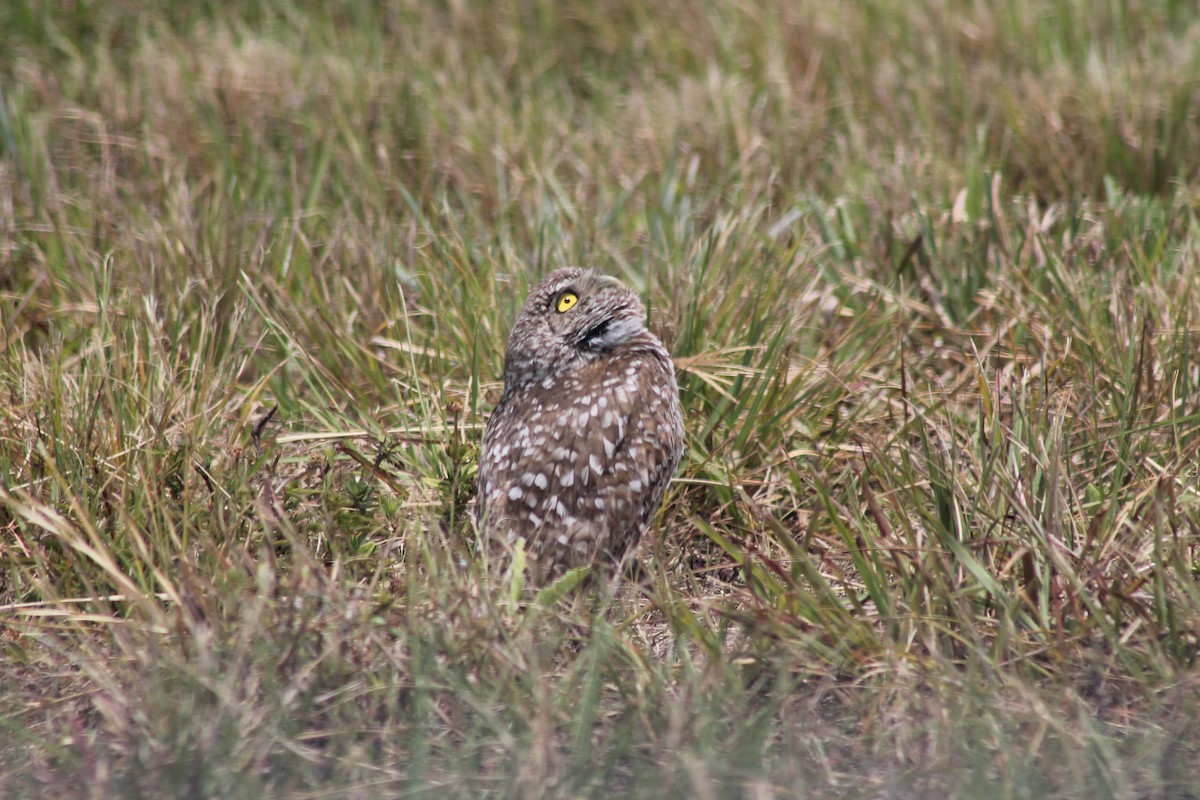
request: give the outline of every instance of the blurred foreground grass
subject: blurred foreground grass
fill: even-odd
[[[408,3],[39,2],[16,0],[0,8],[0,724],[0,785],[7,796],[110,797],[917,797],[1186,798],[1200,769],[1198,530],[1200,22],[1190,2],[815,2]],[[479,579],[469,515],[479,428],[497,395],[504,336],[527,287],[564,263],[595,265],[637,286],[679,363],[690,438],[686,460],[643,556],[650,582],[616,597],[524,608]]]

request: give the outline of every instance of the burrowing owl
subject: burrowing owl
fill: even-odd
[[[672,362],[662,343],[644,326],[646,311],[634,293],[614,278],[576,267],[554,271],[530,294],[512,328],[506,351],[503,394],[486,427],[480,456],[477,518],[485,542],[493,549],[510,548],[523,536],[535,580],[543,581],[580,565],[611,571],[646,528],[682,455],[683,441],[681,405]]]

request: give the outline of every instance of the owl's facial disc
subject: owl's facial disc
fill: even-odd
[[[642,330],[641,311],[634,295],[618,280],[610,276],[594,273],[585,277],[582,285],[568,284],[560,287],[550,300],[551,327],[557,330],[565,343],[577,352],[588,353],[608,353]]]

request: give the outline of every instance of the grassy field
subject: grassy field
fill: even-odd
[[[1200,279],[1200,16],[1183,0],[968,0],[492,2],[113,2],[11,0],[0,9],[0,797],[77,798],[910,798],[1200,798]],[[498,394],[506,331],[528,288],[561,264],[593,265],[635,286],[678,364],[689,437],[684,462],[640,555],[647,579],[610,597],[565,592],[533,603],[514,581],[482,580],[471,513],[480,429]]]

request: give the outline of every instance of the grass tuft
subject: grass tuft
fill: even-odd
[[[568,11],[553,4],[363,3],[40,4],[17,0],[0,7],[0,660],[0,784],[14,797],[447,797],[1189,797],[1200,762],[1198,568],[1200,412],[1196,86],[1199,27],[1187,3],[1031,3],[618,2]],[[687,456],[639,556],[639,579],[614,592],[580,592],[575,573],[533,596],[517,573],[490,577],[476,558],[472,506],[480,431],[499,395],[505,334],[528,288],[561,264],[595,265],[635,287],[676,360],[687,421]]]

